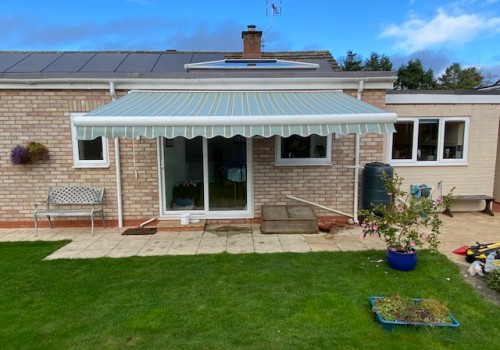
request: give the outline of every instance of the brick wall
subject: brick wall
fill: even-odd
[[[73,167],[70,121],[70,113],[91,111],[111,101],[108,91],[73,90],[0,90],[0,162],[1,166],[0,189],[0,226],[33,226],[33,202],[44,199],[48,187],[79,183],[105,187],[105,214],[111,225],[116,223],[117,211],[114,140],[109,140],[109,152],[110,166],[106,168],[81,169]],[[354,165],[354,135],[346,135],[333,140],[332,166],[278,167],[274,165],[275,149],[275,139],[254,138],[254,163],[255,215],[260,217],[260,207],[264,204],[293,204],[285,196],[290,194],[352,214],[353,179],[354,170],[348,167]],[[135,142],[136,166],[134,171],[132,140],[120,139],[120,153],[122,172],[123,211],[125,223],[137,223],[159,215],[158,177],[156,139],[150,140],[142,138]],[[26,144],[30,141],[38,141],[49,148],[50,159],[27,165],[11,165],[10,152],[13,146]],[[383,135],[368,134],[361,137],[361,162],[382,161]],[[366,91],[363,95],[363,100],[384,108],[385,91]],[[316,210],[319,214],[328,215],[332,213]],[[67,224],[71,223],[75,218],[67,218]],[[356,91],[349,91],[352,96]]]
[[[0,222],[4,225],[31,226],[33,216],[33,202],[45,199],[47,187],[78,183],[83,183],[105,188],[105,212],[107,219],[117,220],[116,183],[113,140],[109,140],[109,154],[110,164],[109,168],[95,168],[91,169],[73,168],[70,117],[70,112],[88,112],[111,101],[108,91],[32,90],[20,90],[8,91],[0,90],[0,156],[1,171],[0,184]],[[142,139],[136,142],[136,153],[138,178],[136,181],[133,167],[132,140],[121,140],[120,149],[122,164],[122,184],[124,215],[128,220],[148,218],[158,213],[158,183],[156,155],[156,140]],[[30,141],[36,141],[48,146],[50,159],[26,165],[12,165],[10,159],[11,149],[17,145],[25,145]],[[58,217],[58,221],[66,219]],[[66,221],[74,221],[73,217]]]
[[[353,213],[354,177],[354,169],[349,167],[354,166],[355,140],[355,135],[347,135],[332,138],[332,164],[328,166],[275,166],[275,138],[254,138],[253,144],[255,216],[260,217],[261,205],[292,205],[301,203],[287,198],[286,195],[291,195],[329,207],[349,214]],[[383,160],[383,148],[384,136],[376,134],[361,135],[361,144],[360,161],[362,165],[366,163]],[[385,97],[385,91],[365,91],[363,95],[363,100],[384,109]],[[336,216],[336,214],[319,208],[315,208],[315,214],[322,216]],[[356,96],[356,91],[343,91],[352,96]]]

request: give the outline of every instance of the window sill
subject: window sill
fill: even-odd
[[[110,167],[109,164],[90,164],[86,165],[88,164],[84,165],[73,165],[73,169],[83,169],[100,168],[108,168]]]
[[[394,167],[452,167],[468,166],[470,165],[466,162],[455,162],[451,163],[439,162],[399,162],[389,161],[389,164]]]
[[[293,162],[285,161],[276,161],[274,166],[281,166],[279,167],[286,166],[332,166],[331,161],[321,161],[313,162],[315,161],[310,162],[304,161],[306,162],[296,161],[291,161]]]

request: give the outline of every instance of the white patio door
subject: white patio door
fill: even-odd
[[[226,138],[218,136],[210,139],[199,137],[191,139],[179,137],[173,139],[161,138],[160,164],[162,216],[177,216],[186,212],[205,218],[244,218],[251,217],[252,212],[251,197],[251,161],[251,140],[240,136]]]

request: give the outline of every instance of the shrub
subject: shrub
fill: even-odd
[[[487,273],[486,279],[488,286],[492,289],[500,293],[500,269],[495,269],[497,270],[494,270],[488,274]]]

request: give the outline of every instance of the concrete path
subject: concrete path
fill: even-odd
[[[312,234],[261,234],[259,225],[250,224],[245,226],[243,231],[230,231],[222,232],[212,230],[208,224],[205,230],[181,231],[160,231],[153,235],[133,236],[124,236],[120,234],[126,229],[111,228],[107,229],[96,228],[95,236],[91,236],[90,228],[47,228],[39,229],[39,234],[35,238],[33,229],[20,228],[10,229],[0,229],[0,242],[25,241],[53,241],[67,239],[72,241],[50,255],[45,259],[82,259],[104,257],[114,258],[136,256],[215,254],[225,252],[232,254],[255,253],[308,252],[331,251],[352,251],[372,249],[385,249],[385,243],[379,239],[371,237],[364,239],[360,238],[361,230],[359,226],[347,227],[337,232]],[[443,222],[440,251],[453,261],[465,264],[464,257],[452,253],[453,250],[463,245],[473,245],[476,241],[485,242],[500,242],[500,215],[493,217],[478,213],[457,213],[454,218],[441,215]]]

